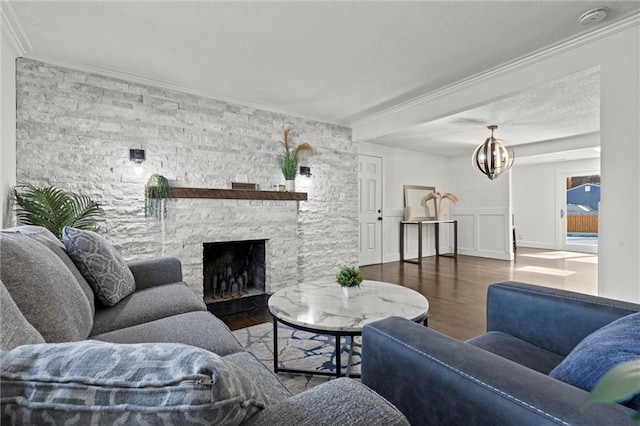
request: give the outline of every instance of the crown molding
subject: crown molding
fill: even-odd
[[[9,3],[0,2],[0,16],[2,32],[2,35],[8,39],[11,46],[16,52],[18,56],[23,56],[26,51],[31,49],[31,45],[25,35],[21,25],[15,16],[15,13]]]
[[[342,122],[323,117],[314,116],[307,114],[280,108],[270,105],[251,101],[239,98],[222,95],[195,87],[172,82],[165,80],[157,79],[134,73],[125,72],[117,69],[77,62],[50,55],[39,54],[32,52],[25,52],[23,57],[29,59],[64,68],[74,69],[75,70],[147,86],[150,86],[166,90],[189,94],[209,99],[248,107],[260,110],[329,124],[344,127],[349,127],[347,122]]]
[[[49,55],[41,54],[35,52],[10,4],[5,2],[0,2],[0,11],[3,35],[6,34],[11,44],[17,52],[17,56],[42,62],[62,67],[99,75],[163,89],[185,93],[219,101],[250,107],[256,109],[318,122],[344,127],[350,127],[348,122],[321,116],[316,116],[296,111],[289,110],[266,104],[251,101],[239,98],[222,95],[209,91],[190,86],[127,72],[117,69],[87,64]]]
[[[608,26],[548,46],[511,61],[461,80],[452,84],[416,97],[396,105],[354,121],[349,124],[352,128],[365,126],[370,123],[387,118],[403,111],[434,100],[459,90],[505,74],[549,59],[567,52],[593,43],[618,33],[640,25],[640,13],[635,13]]]

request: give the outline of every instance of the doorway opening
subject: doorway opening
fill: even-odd
[[[581,249],[597,249],[598,241],[598,224],[599,206],[601,194],[600,176],[598,173],[580,174],[565,175],[564,182],[564,224],[562,237],[564,245],[571,249],[582,251]]]

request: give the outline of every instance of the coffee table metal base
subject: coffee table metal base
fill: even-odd
[[[345,374],[346,377],[359,378],[361,374],[351,374],[351,369],[353,349],[354,344],[353,340],[355,336],[360,336],[362,332],[341,332],[321,330],[295,325],[279,319],[274,316],[273,321],[274,347],[273,351],[274,355],[274,373],[282,372],[337,377],[342,377],[343,373],[341,363],[341,337],[350,337],[350,347],[347,368]],[[278,353],[278,322],[293,328],[299,330],[333,336],[335,337],[335,352],[334,350],[336,370],[335,372],[288,368],[279,366]]]
[[[274,373],[280,372],[317,375],[335,377],[339,378],[343,376],[341,362],[341,337],[350,337],[350,346],[347,367],[345,377],[360,378],[360,373],[351,374],[352,359],[354,342],[354,337],[361,336],[362,332],[350,332],[321,330],[292,324],[277,318],[273,315],[273,326],[274,346],[273,350],[274,358]],[[278,322],[295,329],[315,333],[333,336],[335,337],[335,350],[334,350],[336,370],[335,372],[288,368],[279,366],[278,353]],[[419,323],[423,322],[424,326],[428,326],[428,316],[426,315],[422,318],[415,321]]]

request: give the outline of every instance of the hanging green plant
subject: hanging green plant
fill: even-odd
[[[158,174],[152,174],[149,178],[145,186],[145,216],[153,216],[161,220],[166,216],[166,198],[168,198],[169,186],[168,180],[164,177]]]

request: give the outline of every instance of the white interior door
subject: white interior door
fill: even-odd
[[[365,265],[382,263],[382,158],[365,155],[359,155],[358,183],[359,193],[359,265]]]

